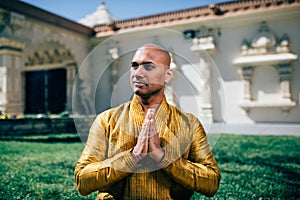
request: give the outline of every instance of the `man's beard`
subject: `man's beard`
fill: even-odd
[[[148,99],[152,96],[154,96],[160,92],[163,88],[164,87],[159,87],[161,88],[157,88],[157,89],[147,93],[143,93],[143,92],[139,90],[133,92],[138,96],[139,96],[143,99]]]

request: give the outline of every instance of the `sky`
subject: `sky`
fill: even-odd
[[[225,2],[230,0],[108,0],[104,1],[98,0],[20,0],[47,11],[63,17],[73,21],[77,21],[85,17],[89,14],[93,13],[102,2],[104,2],[110,13],[112,15],[116,17],[121,20],[145,16],[167,12],[172,11],[200,6],[207,5],[220,2]]]

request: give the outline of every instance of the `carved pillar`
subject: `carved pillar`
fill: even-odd
[[[112,72],[112,79],[113,85],[112,89],[114,89],[117,83],[118,79],[118,67],[119,59],[118,48],[113,48],[109,49],[109,51],[110,54],[112,59],[113,59]]]
[[[119,79],[118,74],[118,66],[120,61],[119,56],[118,48],[116,47],[114,47],[109,49],[109,53],[111,57],[109,63],[112,63],[111,74],[112,83],[111,88],[112,93],[114,93],[114,89],[115,90]],[[111,101],[112,105],[116,105],[118,104],[119,94],[117,93],[115,93],[115,98],[111,99]]]
[[[291,100],[290,84],[291,72],[291,64],[289,63],[285,64],[279,64],[278,67],[277,67],[280,79],[280,91],[283,98],[283,99],[290,100]]]
[[[7,103],[7,68],[2,66],[0,66],[0,113],[4,113],[6,111],[6,107],[5,106]],[[3,58],[1,54],[0,57],[0,62],[3,63]]]
[[[25,46],[25,44],[21,42],[6,38],[0,38],[0,97],[0,112],[12,115],[23,113],[22,94],[22,77],[21,73],[23,65],[22,58],[22,52]]]
[[[243,84],[243,100],[246,101],[250,101],[252,100],[251,87],[252,89],[251,83],[252,85],[251,81],[253,72],[253,67],[249,66],[245,67],[242,67],[241,71],[241,75]]]
[[[174,91],[175,89],[175,84],[174,86],[176,79],[176,74],[179,73],[180,70],[177,65],[173,55],[174,54],[170,53],[171,59],[170,67],[173,71],[173,77],[169,83],[168,86],[165,91],[166,96],[168,103],[169,103],[177,107],[179,107],[180,106],[178,102],[177,98]]]
[[[67,112],[68,111],[70,114],[72,111],[72,102],[73,86],[75,81],[76,75],[76,68],[75,64],[68,64],[66,67],[66,71],[67,75],[66,80],[67,78],[67,86],[66,84],[67,90],[67,100],[65,108]]]
[[[202,121],[211,123],[213,120],[212,100],[211,95],[211,71],[212,65],[213,63],[208,59],[206,54],[202,52],[205,51],[211,56],[216,48],[214,43],[214,39],[211,35],[206,37],[194,38],[193,41],[193,45],[191,48],[191,50],[200,56],[199,64],[200,64],[199,70],[201,74],[200,73],[200,77],[204,79],[203,80],[199,80],[199,84],[200,106],[200,117]]]

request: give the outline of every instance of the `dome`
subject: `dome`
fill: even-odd
[[[95,25],[106,24],[112,24],[115,20],[116,22],[117,18],[111,15],[110,14],[108,9],[106,8],[104,3],[102,2],[101,4],[94,13],[88,15],[84,18],[79,20],[78,22],[82,24],[90,27],[94,27]]]

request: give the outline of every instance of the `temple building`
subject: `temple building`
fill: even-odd
[[[19,1],[0,1],[0,112],[11,115],[24,114],[58,114],[66,111],[74,115],[93,115],[131,99],[132,93],[129,83],[129,63],[136,48],[146,43],[155,43],[169,50],[172,58],[171,68],[174,72],[174,78],[167,86],[166,94],[168,101],[186,111],[194,114],[206,125],[210,132],[220,131],[227,132],[246,132],[255,131],[259,134],[266,132],[280,133],[280,131],[300,131],[300,65],[299,61],[300,45],[300,0],[257,0],[253,1],[232,1],[124,20],[116,18],[103,3],[92,13],[77,22],[72,21],[23,2]]]

